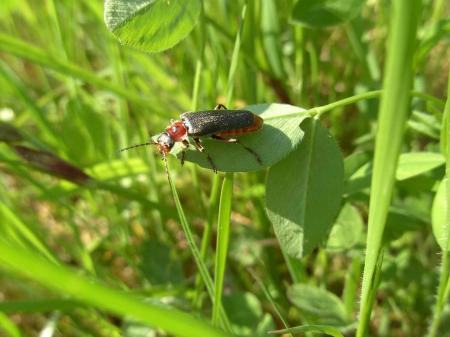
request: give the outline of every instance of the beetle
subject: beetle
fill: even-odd
[[[257,162],[262,166],[262,161],[259,155],[252,149],[242,143],[239,139],[234,137],[257,131],[263,126],[263,119],[257,115],[247,110],[230,110],[220,103],[213,110],[209,110],[194,112],[186,112],[180,115],[180,120],[172,121],[170,125],[158,136],[157,140],[141,144],[133,145],[119,151],[124,151],[141,146],[156,145],[159,152],[165,161],[167,155],[172,149],[176,142],[181,142],[183,146],[181,158],[181,164],[184,165],[185,152],[190,145],[189,137],[192,138],[194,147],[199,151],[205,154],[213,170],[217,173],[217,169],[211,157],[201,143],[201,138],[208,137],[224,142],[240,144],[245,150],[252,154]]]

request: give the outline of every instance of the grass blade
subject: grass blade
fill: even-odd
[[[67,295],[93,306],[124,317],[129,315],[138,320],[154,327],[158,327],[172,334],[183,337],[209,336],[214,337],[229,337],[231,336],[183,312],[158,305],[146,303],[123,292],[106,287],[94,280],[77,275],[67,267],[51,263],[35,255],[16,246],[12,246],[4,240],[0,240],[0,261],[12,271],[22,274],[39,283],[62,294]]]
[[[215,270],[215,291],[214,293],[215,297],[212,316],[213,325],[218,325],[220,309],[222,302],[222,294],[227,255],[228,251],[231,217],[231,208],[233,193],[233,173],[227,173],[224,177],[220,198],[218,221]]]
[[[417,26],[420,9],[420,0],[400,0],[392,2],[392,9],[387,53],[387,64],[385,72],[381,101],[378,119],[378,127],[376,142],[368,225],[367,245],[363,278],[360,311],[360,318],[356,337],[362,337],[366,335],[373,303],[373,299],[376,292],[376,282],[372,282],[376,273],[377,261],[380,261],[382,238],[395,180],[395,175],[398,158],[400,154],[403,139],[403,135],[409,110],[410,98],[410,91],[413,75],[413,61]]]
[[[214,292],[213,283],[210,275],[204,262],[201,258],[199,250],[195,242],[190,228],[188,223],[176,189],[172,181],[171,176],[169,170],[167,170],[167,174],[169,182],[173,197],[179,217],[185,236],[194,259],[200,274],[205,285],[208,293],[212,302],[214,303]],[[231,327],[229,323],[225,313],[222,306],[220,308],[220,314],[221,322],[225,328],[229,331],[231,331]]]
[[[63,74],[73,76],[74,78],[78,78],[98,87],[106,89],[119,95],[137,104],[147,106],[151,104],[149,100],[139,96],[130,91],[125,88],[121,87],[106,79],[101,78],[87,70],[67,61],[62,60],[47,53],[43,50],[6,34],[0,33],[0,50],[40,65],[54,70]]]

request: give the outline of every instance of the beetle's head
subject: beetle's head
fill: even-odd
[[[171,151],[175,143],[174,139],[166,132],[164,132],[160,134],[156,140],[152,139],[148,142],[140,144],[132,145],[132,146],[121,149],[120,152],[126,151],[134,148],[146,146],[151,145],[156,145],[159,152],[164,156]]]
[[[162,132],[159,136],[156,141],[156,144],[159,152],[163,155],[164,155],[170,152],[173,147],[175,143],[174,139],[166,132]]]

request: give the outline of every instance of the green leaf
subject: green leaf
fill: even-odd
[[[186,37],[196,24],[201,8],[201,2],[198,0],[191,0],[187,1],[181,0],[105,0],[105,11],[104,16],[107,27],[122,43],[149,52],[158,52],[171,48],[181,40]]]
[[[300,326],[284,329],[272,331],[268,332],[271,334],[283,334],[291,333],[291,334],[311,332],[312,333],[320,333],[328,335],[335,337],[344,337],[344,335],[337,329],[333,327],[325,325],[302,325],[304,326]]]
[[[364,165],[368,163],[371,157],[368,153],[364,152],[355,152],[344,159],[345,180],[346,179],[347,180],[355,174],[358,170],[360,168]]]
[[[327,245],[327,249],[335,251],[339,251],[351,248],[353,246],[358,243],[360,239],[362,234],[363,226],[364,222],[360,214],[356,208],[350,204],[346,203],[340,212],[336,222],[333,227],[328,240]]]
[[[365,3],[365,0],[298,0],[294,7],[292,14],[292,21],[296,23],[315,28],[319,28],[331,26],[343,23],[352,19],[358,14]]]
[[[293,257],[300,258],[313,250],[326,236],[339,209],[343,187],[343,181],[344,171],[342,154],[334,139],[323,126],[315,120],[308,120],[301,126],[305,131],[305,136],[301,144],[285,159],[270,169],[266,189],[266,206],[269,217],[273,225],[277,236],[284,251]]]
[[[239,140],[258,154],[262,161],[262,166],[257,162],[254,157],[239,144],[226,143],[222,141],[205,138],[202,143],[214,162],[219,171],[230,172],[239,172],[256,171],[273,165],[282,159],[297,146],[305,133],[298,127],[304,119],[310,117],[306,113],[302,114],[303,109],[295,106],[284,104],[260,104],[246,107],[244,108],[258,115],[264,119],[264,123],[261,129],[255,132],[239,137]],[[192,146],[186,152],[186,161],[190,161],[196,163],[205,168],[211,168],[211,167],[204,154],[197,151]],[[182,145],[178,144],[173,149],[172,154],[181,156]],[[298,116],[288,118],[279,116],[290,112],[299,112]]]
[[[449,250],[450,246],[450,225],[447,221],[447,216],[446,212],[450,211],[448,208],[445,190],[446,190],[445,178],[441,183],[434,199],[432,209],[432,227],[434,236],[440,247],[445,252]]]
[[[444,156],[439,153],[425,152],[413,152],[400,155],[398,166],[396,173],[396,180],[404,180],[423,173],[427,172],[444,164],[445,160]]]
[[[404,153],[400,155],[396,173],[396,179],[401,181],[426,173],[445,164],[445,157],[438,153],[428,152],[412,152],[410,153]],[[346,194],[351,194],[364,189],[370,187],[373,162],[368,162],[362,166],[353,173],[346,183],[346,187],[345,190]]]
[[[294,305],[300,309],[303,317],[309,322],[316,324],[322,324],[335,326],[345,326],[350,323],[347,318],[347,314],[343,302],[334,294],[324,289],[305,284],[295,284],[288,288],[287,296]]]
[[[253,336],[251,337],[267,336],[267,330],[273,329],[275,325],[271,316],[267,314],[264,314],[260,301],[254,294],[247,292],[237,292],[230,294],[223,297],[223,304],[229,316],[231,322],[235,333],[240,336]]]

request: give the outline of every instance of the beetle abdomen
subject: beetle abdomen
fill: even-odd
[[[218,135],[225,136],[239,135],[258,130],[261,126],[263,122],[262,118],[246,110],[206,110],[208,111],[190,112],[184,113],[180,116],[188,130],[188,134],[194,136]]]

